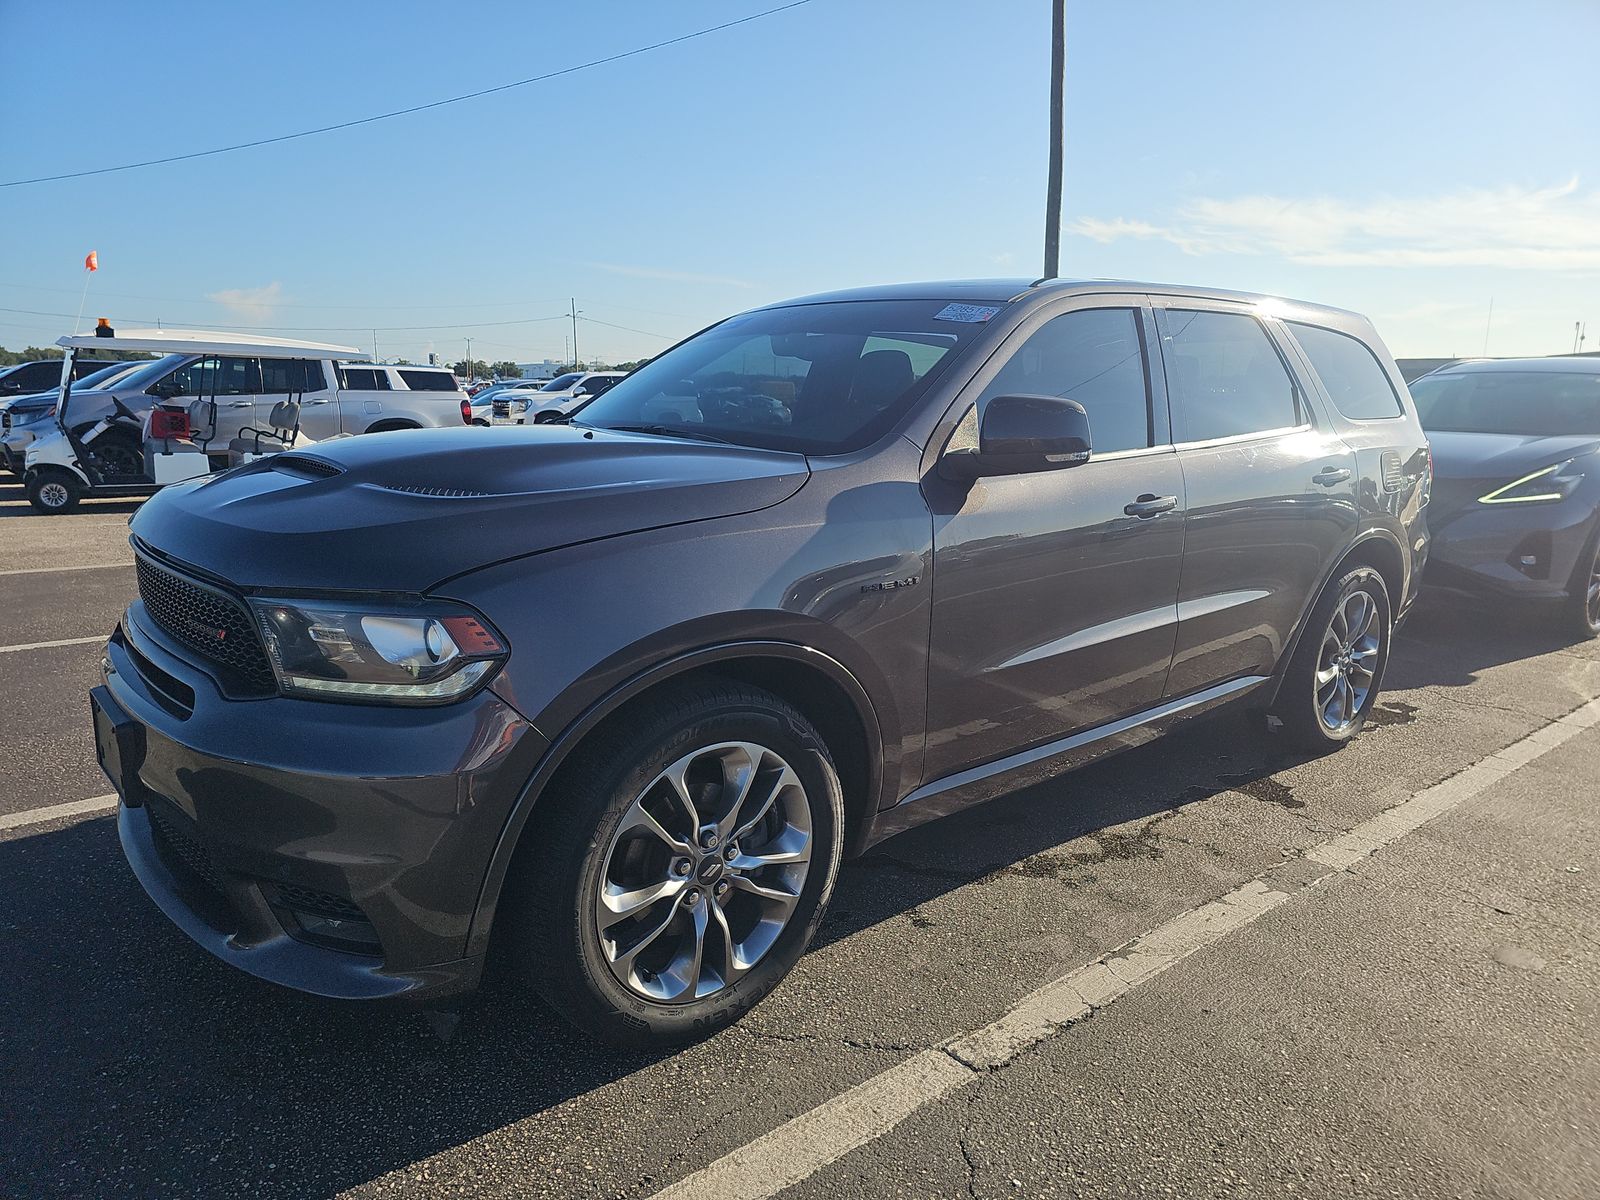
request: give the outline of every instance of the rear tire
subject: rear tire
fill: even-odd
[[[1378,694],[1389,655],[1393,626],[1389,594],[1380,572],[1363,565],[1347,571],[1327,585],[1308,618],[1299,643],[1282,680],[1272,713],[1282,724],[1282,733],[1298,746],[1316,753],[1340,748],[1360,732]]]
[[[1575,637],[1585,640],[1600,637],[1600,533],[1584,550],[1574,575],[1564,607],[1566,629]]]
[[[70,472],[59,467],[37,468],[27,480],[25,487],[27,497],[35,510],[48,515],[56,515],[70,511],[78,504],[82,494],[81,482]]]
[[[523,845],[497,923],[509,968],[573,1024],[617,1046],[667,1046],[704,1038],[737,1020],[771,991],[799,960],[824,916],[842,854],[844,798],[824,740],[801,713],[775,695],[731,681],[705,681],[651,697],[580,747],[563,767]]]

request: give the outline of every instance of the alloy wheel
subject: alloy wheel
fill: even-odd
[[[627,808],[605,854],[595,897],[595,918],[601,949],[615,978],[635,994],[657,1003],[689,1003],[731,986],[761,961],[786,928],[806,882],[812,847],[812,808],[799,776],[777,752],[752,742],[726,742],[695,749],[660,772]]]
[[[1600,629],[1600,549],[1597,549],[1595,560],[1592,564],[1586,591],[1584,612],[1589,625],[1593,629]]]
[[[37,494],[40,504],[49,509],[58,509],[66,507],[70,500],[70,493],[65,484],[55,481],[43,483],[38,489]]]
[[[1378,604],[1365,590],[1356,590],[1349,593],[1335,609],[1323,638],[1314,679],[1315,699],[1319,718],[1326,729],[1333,734],[1344,734],[1356,723],[1373,687],[1383,635]]]

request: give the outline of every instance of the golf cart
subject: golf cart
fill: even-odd
[[[268,337],[177,330],[139,330],[118,336],[103,318],[94,334],[60,338],[57,343],[66,350],[54,419],[25,450],[24,482],[29,500],[38,511],[51,514],[69,511],[83,497],[143,497],[170,483],[197,478],[311,441],[300,432],[300,409],[307,392],[323,392],[334,361],[364,360],[366,356],[354,348]],[[73,370],[79,354],[94,350],[147,351],[185,361],[181,356],[195,356],[177,374],[169,374],[142,391],[90,391],[74,398]]]

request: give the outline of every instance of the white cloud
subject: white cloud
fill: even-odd
[[[253,288],[230,289],[209,293],[206,298],[219,304],[234,314],[256,321],[269,319],[275,312],[282,299],[282,288],[280,282],[275,281],[267,285]]]
[[[756,286],[749,281],[728,277],[638,266],[601,263],[589,263],[593,268],[610,273],[629,277],[704,285],[725,286],[747,289]]]
[[[1071,223],[1068,231],[1104,243],[1126,238],[1165,240],[1189,255],[1224,254],[1276,255],[1296,263],[1318,266],[1490,267],[1555,271],[1600,270],[1600,192],[1580,190],[1577,178],[1562,185],[1537,189],[1512,186],[1496,189],[1470,189],[1424,197],[1381,197],[1366,201],[1262,195],[1226,199],[1200,198],[1181,206],[1170,224],[1131,218],[1087,218]]]

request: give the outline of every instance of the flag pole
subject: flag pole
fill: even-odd
[[[81,321],[81,315],[86,303],[86,298],[88,286],[93,273],[86,268],[85,271],[85,282],[82,294],[80,298],[80,304],[75,320],[73,333],[75,337],[78,333]]]
[[[91,250],[84,260],[85,282],[80,299],[80,304],[74,324],[73,336],[77,335],[80,327],[82,312],[86,302],[87,291],[90,279],[98,268],[97,251]]]

